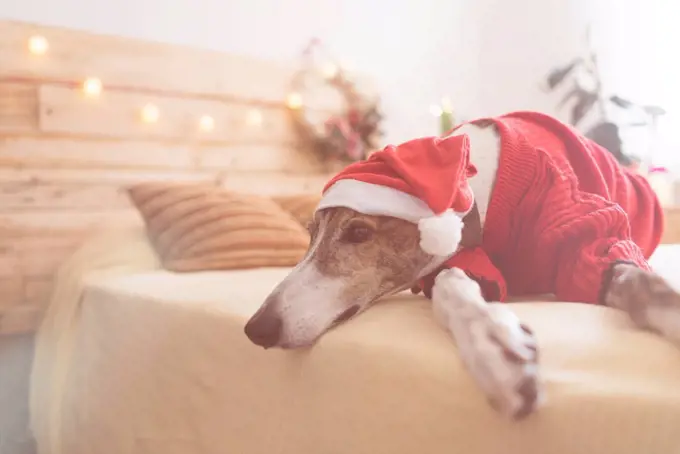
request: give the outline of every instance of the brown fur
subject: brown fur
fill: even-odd
[[[632,264],[624,263],[616,263],[607,277],[610,281],[605,283],[607,289],[604,298],[604,304],[627,312],[633,321],[642,328],[658,331],[658,327],[653,326],[648,319],[649,308],[662,308],[668,310],[680,311],[680,294],[662,277],[655,273],[643,270]]]
[[[310,227],[313,243],[318,232],[319,226],[323,224],[326,235],[311,258],[317,265],[321,273],[329,277],[341,277],[351,281],[341,298],[349,301],[364,298],[370,293],[372,299],[413,283],[422,269],[431,261],[431,257],[420,249],[418,228],[415,224],[399,219],[389,217],[364,215],[347,208],[325,209],[318,213]],[[355,229],[367,229],[368,237],[364,242],[352,243],[350,237]]]

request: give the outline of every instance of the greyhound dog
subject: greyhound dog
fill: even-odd
[[[495,409],[514,420],[532,413],[544,399],[538,365],[538,346],[531,329],[520,322],[508,304],[495,304],[498,294],[486,299],[478,278],[463,267],[442,265],[465,248],[481,247],[505,277],[510,296],[553,293],[558,300],[603,304],[626,312],[638,327],[651,330],[674,341],[680,341],[680,294],[647,266],[646,260],[659,242],[663,219],[659,203],[642,178],[617,165],[608,153],[555,119],[535,113],[512,113],[498,119],[484,119],[459,126],[447,136],[432,141],[441,145],[449,137],[464,137],[473,170],[468,181],[475,205],[462,217],[462,230],[455,252],[444,257],[424,251],[418,222],[399,216],[382,215],[345,204],[323,203],[324,197],[309,226],[311,239],[307,255],[271,293],[244,328],[249,340],[262,347],[290,349],[311,346],[324,332],[369,308],[379,298],[409,289],[418,294],[422,290],[432,300],[435,319],[452,335],[465,366]],[[622,178],[631,179],[634,190],[625,190],[626,197],[644,192],[646,198],[629,205],[619,203],[610,183],[607,190],[592,188],[583,181],[566,185],[570,177],[613,172],[620,188]],[[506,198],[499,190],[502,166],[509,176],[526,177],[528,183],[509,209],[502,213],[493,200]],[[540,177],[528,163],[514,157],[517,147],[509,146],[507,136],[512,129],[519,130],[518,140],[525,145],[527,156],[536,156],[551,169],[561,168],[549,178]],[[547,195],[572,190],[581,194],[566,205],[566,217],[538,231],[537,227],[557,203]],[[514,230],[526,230],[529,234],[506,238],[494,244],[488,233],[510,219]],[[626,220],[635,216],[653,229],[650,241],[637,240],[641,228]],[[582,251],[599,256],[592,267],[582,266],[572,257]],[[578,220],[602,217],[608,228],[597,232]],[[532,143],[548,130],[560,138],[556,146]],[[574,150],[582,146],[589,150],[581,162]],[[528,200],[540,185],[542,198]],[[505,247],[510,254],[498,253]],[[573,242],[575,236],[586,239]]]

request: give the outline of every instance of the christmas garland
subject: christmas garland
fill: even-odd
[[[321,47],[319,40],[314,39],[303,52],[303,63],[301,69],[293,75],[287,104],[300,146],[313,152],[321,162],[351,162],[365,159],[371,151],[378,147],[378,141],[382,134],[380,123],[382,119],[377,99],[370,99],[359,92],[355,83],[344,69],[330,60],[323,69],[319,68],[316,58]],[[313,109],[305,104],[305,99],[311,77],[322,80],[324,85],[335,90],[341,97],[344,105],[339,112],[329,113]]]

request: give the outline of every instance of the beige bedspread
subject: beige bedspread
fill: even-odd
[[[603,307],[554,303],[523,303],[513,305],[520,318],[535,329],[540,343],[548,400],[541,412],[517,424],[496,416],[463,368],[450,337],[434,321],[426,299],[399,294],[326,335],[312,350],[300,351],[263,350],[250,344],[242,333],[244,323],[276,283],[287,274],[286,268],[248,271],[178,275],[156,270],[89,279],[73,327],[72,358],[57,404],[51,403],[59,426],[41,440],[41,454],[345,454],[451,454],[633,454],[680,453],[680,349],[653,335],[635,330],[624,315]],[[33,410],[41,408],[38,393]]]

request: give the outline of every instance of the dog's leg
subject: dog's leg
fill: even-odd
[[[478,284],[458,268],[443,271],[436,277],[432,297],[435,315],[439,322],[449,330],[457,343],[462,360],[488,398],[492,406],[507,416],[518,419],[530,414],[540,403],[542,395],[538,378],[537,345],[532,333],[504,304],[488,304],[483,298]]]
[[[650,271],[644,270],[634,265],[626,263],[616,263],[611,269],[608,283],[604,297],[605,305],[623,310],[629,314],[632,319],[638,326],[656,332],[671,340],[680,344],[680,293],[676,290],[662,277]]]

